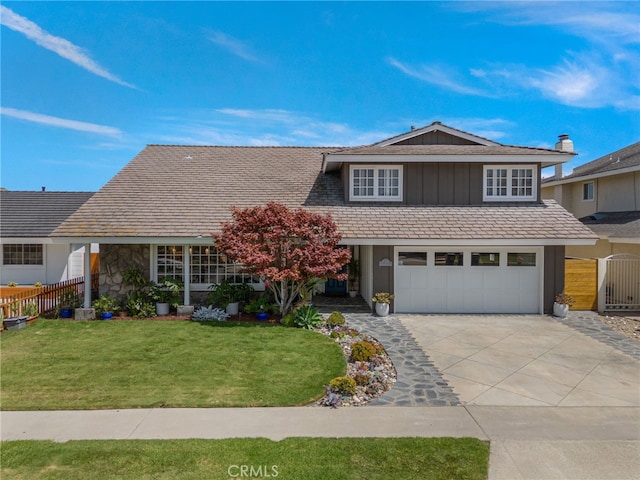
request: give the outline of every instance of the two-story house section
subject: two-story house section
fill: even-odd
[[[395,312],[540,313],[551,309],[554,296],[563,289],[565,248],[570,245],[592,245],[597,237],[554,200],[541,200],[541,168],[569,161],[573,152],[505,145],[437,123],[367,146],[352,148],[330,147],[246,147],[149,145],[53,234],[60,239],[72,237],[75,242],[100,242],[101,290],[118,294],[123,270],[138,263],[152,279],[169,274],[185,279],[185,305],[223,277],[261,287],[259,279],[249,278],[212,245],[211,233],[220,230],[220,223],[231,218],[231,207],[248,207],[274,201],[332,216],[342,234],[345,248],[350,248],[360,263],[359,292],[368,303],[376,291],[395,293]]]
[[[567,247],[567,255],[580,258],[606,257],[610,255],[622,253],[640,255],[640,141],[575,168],[571,174],[562,177],[562,169],[556,169],[556,176],[543,180],[542,197],[554,199],[587,225],[600,237],[595,247],[575,246]]]

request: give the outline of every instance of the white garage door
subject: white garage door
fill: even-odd
[[[485,247],[471,249],[432,247],[395,247],[395,312],[411,313],[539,313],[541,309],[541,279],[543,252],[542,248],[528,248],[512,249]]]

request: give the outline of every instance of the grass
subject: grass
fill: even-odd
[[[3,332],[0,338],[1,379],[0,403],[3,410],[95,409],[150,407],[230,407],[303,405],[321,397],[329,380],[346,372],[346,364],[340,347],[331,340],[314,332],[277,326],[215,324],[211,325],[182,321],[102,321],[82,322],[41,319],[22,330]]]
[[[289,438],[278,442],[265,439],[75,441],[56,443],[48,441],[15,441],[2,443],[2,459],[1,478],[15,480],[84,479],[183,479],[276,478],[280,480],[318,479],[357,480],[419,479],[424,480],[450,479],[461,480],[486,480],[488,473],[489,445],[479,440],[468,438],[457,439],[451,438]],[[246,475],[241,475],[244,467]]]

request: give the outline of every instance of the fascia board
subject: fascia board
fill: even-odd
[[[397,239],[343,238],[340,243],[346,245],[370,245],[393,246],[467,246],[471,247],[476,246],[500,246],[507,247],[511,246],[515,247],[522,246],[556,246],[560,245],[583,246],[590,246],[595,245],[597,238],[595,237],[591,239],[480,239],[446,239],[442,238],[438,239]]]
[[[2,237],[0,240],[0,244],[25,244],[29,243],[38,244],[49,244],[56,243],[58,242],[53,242],[51,238],[47,237]],[[71,243],[73,242],[66,241],[60,243]]]
[[[633,166],[625,168],[587,175],[555,180],[544,183],[541,187],[548,187],[566,184],[575,183],[580,183],[591,180],[618,175],[622,174],[629,173],[640,171],[640,166]]]
[[[448,162],[457,163],[487,163],[498,164],[502,163],[506,164],[521,163],[541,163],[542,167],[546,167],[567,162],[572,158],[572,155],[555,155],[551,161],[548,155],[381,155],[365,155],[333,154],[327,156],[325,166],[325,171],[330,163],[444,163]]]
[[[496,146],[500,145],[499,143],[470,134],[459,130],[453,129],[438,123],[414,130],[381,142],[376,143],[377,146],[386,146],[395,144],[411,138],[415,137],[434,131],[439,131],[483,145],[488,146]]]
[[[192,237],[103,237],[52,237],[52,243],[74,243],[85,244],[89,243],[106,244],[152,244],[161,245],[165,244],[212,245],[213,239],[210,234]]]

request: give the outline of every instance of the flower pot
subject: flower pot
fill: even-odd
[[[8,330],[16,330],[25,328],[27,323],[27,316],[21,316],[19,317],[14,317],[3,320],[4,327]]]
[[[351,290],[350,292],[349,290],[349,295],[351,298],[355,298],[357,294],[357,291],[353,290]]]
[[[567,316],[569,309],[569,305],[560,303],[554,302],[553,307],[553,312],[554,316],[562,318],[564,318]]]
[[[232,302],[227,305],[226,309],[226,313],[230,315],[237,315],[239,311],[239,303],[237,302]]]
[[[105,313],[101,313],[101,319],[104,320],[108,320],[112,319],[113,315],[113,313],[111,312],[103,312]]]
[[[375,310],[377,315],[381,317],[385,317],[389,315],[389,311],[390,305],[386,303],[376,303],[375,306]]]
[[[256,314],[256,316],[257,320],[262,321],[266,321],[268,318],[268,313],[264,312],[260,312]]]
[[[72,318],[73,314],[73,309],[71,308],[62,308],[60,311],[60,318],[64,318],[67,319]]]
[[[164,315],[168,315],[169,313],[169,304],[167,303],[156,303],[156,313],[161,316]]]

